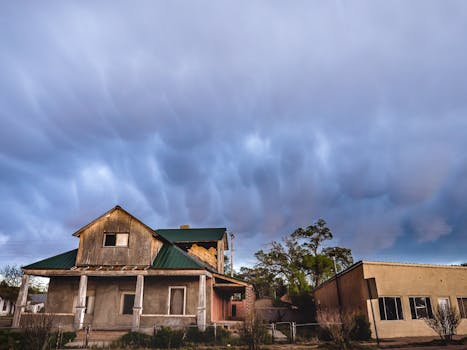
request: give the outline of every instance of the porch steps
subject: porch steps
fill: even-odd
[[[128,332],[128,330],[91,330],[88,337],[88,347],[102,347],[107,346]],[[82,348],[85,343],[86,332],[84,330],[80,330],[77,334],[76,338],[71,342],[65,345],[69,348],[71,347],[76,348]]]

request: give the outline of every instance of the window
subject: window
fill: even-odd
[[[129,234],[127,233],[116,233],[110,232],[104,234],[104,246],[107,247],[128,247],[128,240]]]
[[[445,297],[441,297],[443,298],[438,298],[438,307],[443,310],[448,310],[450,306],[449,298]]]
[[[243,296],[242,293],[233,293],[232,300],[235,301],[239,301],[243,300]]]
[[[186,301],[185,297],[186,293],[186,287],[169,287],[169,307],[168,314],[173,315],[184,315],[185,313],[185,305]]]
[[[409,301],[410,305],[412,319],[433,318],[432,308],[431,305],[431,301],[429,297],[409,297]]]
[[[459,298],[457,298],[459,311],[461,318],[467,318],[467,298],[461,297]]]
[[[233,304],[232,306],[232,310],[231,311],[232,317],[236,317],[237,313],[237,305]]]
[[[379,303],[379,308],[381,320],[403,320],[403,314],[400,297],[381,297],[377,299]]]
[[[135,294],[126,293],[122,295],[123,302],[122,300],[122,314],[127,315],[133,314],[133,310],[134,304]]]

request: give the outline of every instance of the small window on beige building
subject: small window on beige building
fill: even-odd
[[[425,296],[427,297],[409,297],[409,300],[411,311],[412,320],[413,319],[433,318],[433,316],[431,302],[430,297]]]
[[[466,298],[460,297],[461,298],[457,298],[459,311],[461,318],[467,318],[467,296]]]
[[[381,320],[403,320],[403,314],[400,297],[378,297],[380,316]]]
[[[169,307],[168,314],[173,315],[183,315],[185,314],[186,300],[186,287],[169,287]]]

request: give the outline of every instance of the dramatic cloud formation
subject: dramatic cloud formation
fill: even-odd
[[[153,228],[167,228],[189,223],[192,227],[225,226],[236,233],[237,262],[244,264],[252,262],[252,253],[272,241],[323,216],[335,234],[337,243],[353,248],[356,258],[449,263],[467,261],[467,157],[467,79],[467,3],[463,1],[320,2],[165,2],[52,2],[12,2],[0,4],[0,198],[0,263],[27,263],[78,246],[71,233],[118,203]]]

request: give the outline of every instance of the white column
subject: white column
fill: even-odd
[[[199,278],[199,295],[198,300],[197,317],[197,321],[198,329],[201,331],[205,331],[206,327],[206,275],[200,275]]]
[[[16,304],[15,309],[12,325],[13,328],[17,328],[21,325],[20,324],[21,315],[26,305],[27,301],[28,290],[29,282],[29,275],[25,274],[22,277],[22,283],[19,292]]]
[[[132,325],[132,329],[133,331],[137,331],[139,329],[140,325],[140,320],[142,312],[143,301],[144,291],[144,275],[138,275],[137,277],[134,303],[133,312]]]
[[[75,310],[74,321],[74,327],[76,330],[83,329],[85,310],[86,306],[85,304],[86,302],[87,284],[88,277],[85,275],[81,275],[80,278],[78,294]]]

